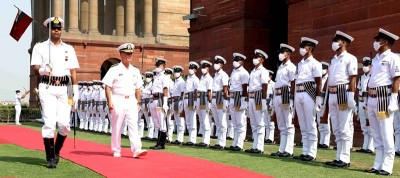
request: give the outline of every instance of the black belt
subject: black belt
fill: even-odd
[[[64,86],[68,85],[69,81],[69,76],[65,75],[66,76],[41,76],[40,81],[40,83],[48,84],[52,86]]]
[[[163,93],[157,93],[153,94],[153,99],[156,100],[156,99],[161,98],[164,96]]]

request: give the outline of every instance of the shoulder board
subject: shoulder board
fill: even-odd
[[[109,68],[117,66],[119,63],[115,63],[117,64],[114,64]]]

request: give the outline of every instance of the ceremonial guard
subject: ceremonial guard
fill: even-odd
[[[106,120],[106,116],[107,100],[105,90],[105,88],[104,84],[101,83],[101,81],[99,81],[100,88],[99,91],[100,94],[99,99],[99,106],[98,111],[99,109],[100,118],[99,122],[98,129],[99,132],[103,132],[107,133],[108,132],[108,128],[109,122],[107,118]]]
[[[181,115],[183,111],[183,99],[186,86],[185,82],[182,76],[183,68],[180,66],[175,66],[173,67],[174,73],[174,85],[171,93],[172,99],[172,108],[171,112],[173,112],[174,119],[176,123],[177,129],[176,128],[177,137],[175,141],[171,143],[173,144],[177,144],[179,145],[183,143],[185,127],[185,121],[183,116]]]
[[[213,79],[209,73],[209,69],[212,65],[212,63],[206,60],[202,60],[200,64],[202,69],[201,68],[202,75],[200,79],[198,88],[197,89],[197,100],[196,105],[197,113],[199,117],[200,125],[203,129],[202,136],[202,142],[194,145],[198,146],[203,147],[209,146],[210,142],[211,127],[210,124],[210,114],[209,116],[210,108],[210,104],[212,96],[212,91]]]
[[[273,91],[275,87],[275,83],[272,79],[274,73],[272,70],[268,70],[269,72],[269,78],[267,92],[267,100],[266,98],[268,108],[266,113],[265,111],[264,115],[265,129],[266,129],[265,134],[265,138],[264,143],[265,143],[269,144],[274,143],[275,123],[272,118],[274,112],[272,107],[270,107],[272,101],[273,95]]]
[[[141,103],[139,112],[138,113],[138,132],[141,139],[143,138],[144,132],[144,119],[142,119],[144,114],[144,107],[143,109],[144,102],[145,104],[143,97],[144,99],[144,84],[143,84],[140,89],[141,91],[141,99],[140,103]],[[143,75],[141,77],[143,81],[145,79],[145,75]]]
[[[303,58],[298,64],[297,73],[295,83],[295,107],[300,127],[302,138],[303,147],[301,156],[295,156],[294,159],[299,159],[303,161],[310,161],[315,160],[317,152],[318,134],[315,116],[317,110],[319,111],[318,105],[322,105],[323,99],[320,95],[321,91],[321,87],[322,67],[321,63],[316,60],[313,55],[313,52],[318,42],[317,40],[306,37],[302,37],[299,51]]]
[[[100,82],[96,80],[95,82],[94,80],[94,105],[93,109],[94,111],[94,115],[93,120],[94,118],[93,125],[93,131],[98,132],[100,121],[101,121],[100,116]]]
[[[318,143],[318,148],[322,148],[325,149],[329,148],[330,142],[331,131],[330,130],[330,123],[329,108],[327,107],[328,97],[329,88],[327,84],[327,80],[329,75],[328,71],[329,69],[329,63],[325,62],[321,62],[322,66],[322,71],[321,96],[323,99],[323,101],[319,109],[319,112],[317,112],[317,116],[318,128],[320,136],[319,145]]]
[[[368,84],[367,116],[370,123],[370,128],[373,136],[375,149],[375,158],[373,168],[365,171],[369,173],[375,173],[381,175],[391,175],[393,172],[394,158],[395,156],[394,141],[393,133],[394,135],[393,120],[394,112],[399,109],[398,100],[398,96],[400,80],[400,57],[391,51],[391,48],[395,41],[399,39],[398,36],[383,29],[379,29],[378,35],[374,37],[375,40],[373,44],[374,50],[378,52],[372,60],[372,63],[370,71],[370,78]]]
[[[78,112],[80,122],[79,127],[79,129],[84,129],[85,126],[87,122],[87,107],[88,109],[87,99],[88,83],[89,82],[84,81],[83,84],[82,90],[81,90],[79,95],[79,99],[81,102],[81,107],[79,111]]]
[[[155,128],[159,131],[157,140],[157,144],[149,148],[153,149],[165,149],[166,137],[167,128],[166,117],[169,111],[168,102],[169,95],[170,93],[169,88],[171,83],[166,74],[165,76],[165,71],[166,59],[160,58],[156,58],[156,66],[154,79],[151,91],[153,96],[153,101],[150,105],[151,114],[154,119]]]
[[[142,90],[142,97],[141,108],[141,112],[143,112],[145,118],[147,130],[147,135],[145,138],[145,140],[151,140],[153,137],[154,139],[154,123],[152,118],[151,117],[150,112],[150,108],[148,107],[152,97],[151,90],[153,83],[153,72],[148,72],[150,71],[146,72],[145,73],[145,83]]]
[[[249,79],[249,74],[247,70],[243,67],[246,57],[239,53],[233,53],[233,66],[234,68],[231,74],[230,79],[230,88],[229,86],[230,94],[230,103],[229,105],[231,118],[233,122],[234,128],[234,139],[231,146],[224,149],[235,151],[240,151],[243,149],[243,145],[246,134],[247,119],[246,112],[248,108],[248,99],[247,90]]]
[[[50,39],[44,42],[35,45],[32,52],[31,63],[36,75],[40,75],[39,91],[40,101],[42,109],[42,117],[44,121],[44,124],[42,128],[42,135],[44,143],[48,168],[56,168],[59,159],[60,151],[67,136],[70,131],[70,119],[71,105],[76,102],[78,102],[79,92],[76,75],[76,68],[79,68],[79,65],[74,48],[61,40],[62,28],[65,25],[63,19],[56,17],[50,17],[43,24],[48,28],[50,28]],[[56,140],[54,144],[54,133],[56,130],[56,126],[58,126],[58,132]],[[71,90],[68,89],[72,83],[73,93],[66,93]],[[71,98],[73,103],[68,103]]]
[[[249,99],[248,108],[248,115],[250,119],[251,131],[252,129],[253,144],[252,148],[244,151],[250,153],[264,153],[264,143],[265,131],[264,114],[268,109],[267,100],[267,96],[268,82],[270,79],[268,70],[264,68],[263,63],[269,57],[263,50],[256,49],[254,52],[253,63],[255,67],[251,72],[249,78],[248,95]]]
[[[29,91],[25,91],[25,93],[21,95],[20,92],[20,90],[16,90],[15,103],[15,112],[16,110],[15,119],[15,124],[17,125],[21,125],[19,121],[20,119],[21,109],[22,101],[21,100],[25,98],[28,93],[29,95]]]
[[[214,67],[215,73],[213,80],[212,89],[212,96],[211,109],[212,115],[216,124],[216,128],[217,142],[214,146],[210,146],[210,148],[217,149],[222,149],[226,146],[227,128],[227,121],[226,110],[227,112],[229,102],[228,97],[228,91],[229,77],[227,73],[223,70],[223,66],[226,64],[226,60],[221,56],[216,55],[215,59],[213,67]]]
[[[294,106],[293,105],[294,82],[296,70],[296,66],[291,62],[290,57],[295,50],[293,47],[286,44],[280,44],[280,53],[278,57],[281,62],[282,62],[278,69],[276,76],[276,80],[273,100],[272,105],[274,109],[276,114],[278,127],[280,131],[280,146],[278,152],[270,154],[272,155],[270,156],[289,157],[293,155],[294,138],[295,130],[293,123]]]
[[[368,94],[367,85],[370,78],[370,75],[371,61],[370,57],[364,57],[363,60],[363,70],[364,74],[359,79],[357,87],[359,91],[358,101],[358,118],[360,122],[361,130],[364,137],[363,140],[363,144],[361,149],[355,151],[357,152],[372,153],[373,153],[374,149],[373,144],[373,137],[370,128],[366,110],[368,108],[363,108],[365,105],[363,98],[369,97],[368,96]]]
[[[89,81],[88,84],[88,89],[86,95],[86,99],[88,107],[86,114],[86,118],[87,118],[85,123],[84,130],[90,130],[90,127],[93,123],[93,109],[94,101],[92,95],[94,89],[93,88],[93,81]]]
[[[185,114],[186,124],[189,134],[188,138],[188,142],[184,143],[182,145],[193,146],[196,142],[197,123],[196,118],[196,107],[197,105],[196,92],[199,85],[199,80],[195,73],[199,67],[199,65],[195,62],[191,61],[190,63],[189,61],[189,66],[188,75],[186,81],[186,88],[184,94],[184,104]]]
[[[131,149],[134,158],[138,158],[147,154],[147,150],[142,150],[142,144],[138,133],[137,120],[137,114],[140,107],[140,88],[143,83],[139,69],[130,64],[134,50],[134,45],[130,43],[126,43],[119,46],[118,48],[121,58],[121,62],[113,65],[108,71],[102,81],[106,86],[106,95],[109,109],[112,115],[111,118],[112,125],[111,136],[111,147],[114,152],[113,157],[121,157],[121,134],[123,121],[126,120],[128,125],[128,130]]]
[[[329,88],[329,112],[331,120],[333,132],[334,132],[337,149],[336,159],[325,164],[337,167],[346,167],[350,166],[350,159],[351,143],[352,139],[351,124],[353,117],[353,110],[356,106],[354,95],[356,87],[356,80],[358,67],[357,58],[351,54],[347,52],[347,48],[354,39],[351,36],[340,31],[336,31],[336,33],[332,43],[332,50],[337,54],[332,58],[329,70],[328,84]]]
[[[173,70],[170,68],[165,68],[165,72],[166,80],[168,80],[169,84],[168,89],[169,89],[168,93],[169,91],[168,105],[170,109],[169,110],[166,117],[167,121],[167,142],[169,143],[173,141],[173,132],[175,128],[175,124],[173,119],[172,121],[173,112],[172,105],[172,99],[171,94],[173,89],[174,83],[171,77],[172,73],[173,75]]]

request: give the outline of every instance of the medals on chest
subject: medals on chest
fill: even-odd
[[[65,61],[68,61],[68,51],[66,49],[65,54]]]

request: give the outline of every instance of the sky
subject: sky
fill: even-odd
[[[32,23],[28,28],[18,42],[12,38],[9,34],[16,16],[18,10],[14,6],[14,5],[18,7],[28,15],[31,16],[31,0],[7,0],[1,2],[2,6],[0,8],[0,53],[2,57],[0,65],[0,101],[13,101],[15,96],[15,90],[19,89],[22,93],[24,90],[24,86],[28,91],[30,86],[29,87],[30,62],[28,50],[32,39]],[[30,100],[28,96],[25,100],[26,101]]]

